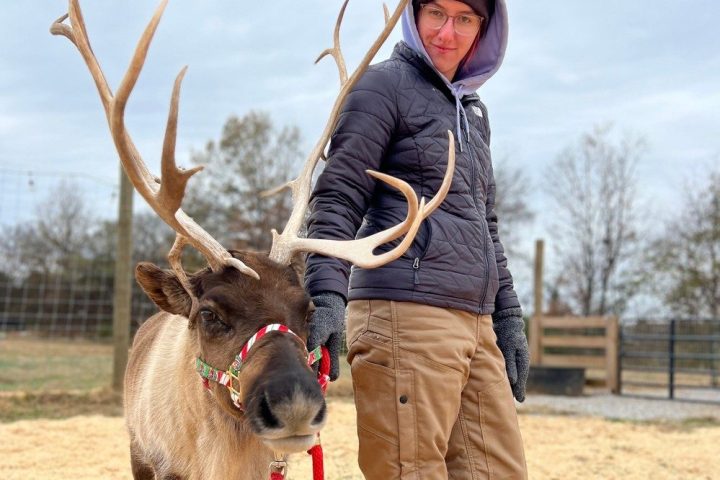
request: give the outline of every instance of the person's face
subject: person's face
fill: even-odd
[[[461,1],[453,0],[436,0],[418,10],[417,28],[424,47],[437,70],[451,82],[459,65],[471,49],[478,35],[460,35],[456,33],[454,25],[456,18],[448,18],[444,25],[438,29],[430,16],[437,13],[432,10],[440,10],[450,17],[455,17],[459,15],[469,15],[477,17],[471,7]]]

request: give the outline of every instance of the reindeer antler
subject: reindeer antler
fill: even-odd
[[[283,264],[288,264],[294,253],[300,251],[313,252],[345,259],[360,267],[371,268],[382,265],[398,258],[409,248],[421,223],[443,200],[449,189],[454,169],[454,136],[449,132],[449,150],[448,167],[441,187],[433,200],[427,206],[423,199],[418,206],[416,195],[412,188],[404,181],[373,171],[366,172],[402,191],[408,202],[408,215],[403,222],[391,228],[362,239],[347,241],[299,238],[298,233],[304,220],[310,196],[312,176],[318,161],[324,157],[324,150],[335,128],[340,111],[349,93],[366,70],[369,64],[398,21],[409,0],[400,0],[392,15],[384,4],[385,26],[352,75],[348,77],[339,39],[340,26],[349,0],[345,0],[338,16],[333,35],[333,47],[323,51],[317,59],[316,63],[327,55],[332,56],[337,64],[341,87],[322,135],[311,152],[299,176],[282,186],[267,192],[271,195],[285,188],[292,189],[293,210],[281,235],[272,230],[273,242],[269,258]],[[383,244],[398,238],[402,235],[406,235],[402,242],[393,249],[379,256],[372,254],[373,250]]]
[[[135,188],[151,207],[177,234],[176,241],[168,256],[171,265],[186,289],[192,295],[181,262],[182,249],[188,243],[203,254],[212,270],[217,271],[226,266],[231,266],[248,275],[259,278],[256,272],[235,258],[180,208],[188,180],[204,167],[200,166],[186,170],[176,167],[175,148],[180,87],[187,67],[183,68],[175,80],[163,146],[161,170],[162,177],[159,181],[148,170],[125,127],[124,120],[125,106],[144,64],[151,41],[168,1],[161,1],[139,41],[128,69],[115,95],[111,91],[90,45],[84,21],[78,0],[70,0],[68,13],[56,20],[49,29],[52,34],[65,36],[78,48],[94,80],[104,108],[111,134],[125,172]],[[69,17],[71,26],[63,23]]]

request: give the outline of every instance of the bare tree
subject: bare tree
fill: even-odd
[[[270,232],[272,228],[280,229],[286,223],[291,211],[291,196],[286,192],[268,197],[261,196],[262,192],[278,186],[289,180],[302,159],[300,148],[300,135],[298,127],[285,127],[278,131],[274,127],[268,114],[252,111],[240,118],[233,116],[226,121],[219,142],[208,142],[204,151],[193,154],[193,163],[208,165],[202,174],[196,176],[188,191],[188,212],[202,224],[227,248],[251,248],[261,250],[269,250],[272,238]]]
[[[167,264],[167,252],[174,240],[175,233],[154,213],[145,211],[140,213],[136,213],[133,217],[133,265],[141,261],[145,261],[162,264]],[[108,220],[101,223],[94,229],[88,245],[90,256],[93,260],[99,260],[110,266],[115,257],[117,238],[117,220]]]
[[[648,260],[653,270],[660,275],[653,284],[656,288],[654,292],[661,297],[667,307],[673,314],[690,317],[703,317],[720,318],[720,169],[709,174],[707,186],[699,188],[686,189],[684,202],[679,215],[667,221],[663,234],[653,244],[649,251]]]
[[[0,244],[0,253],[5,263],[4,270],[20,277],[26,276],[31,272],[39,272],[45,274],[71,271],[71,265],[82,259],[87,252],[89,233],[94,221],[87,208],[78,186],[71,182],[62,181],[49,192],[43,201],[36,206],[34,219],[25,223],[6,228],[2,233]]]
[[[509,165],[507,158],[505,158],[495,164],[494,173],[496,185],[496,209],[500,234],[503,245],[511,258],[521,258],[526,261],[531,262],[530,255],[522,252],[518,249],[519,235],[521,227],[532,221],[535,215],[528,203],[531,186],[531,182],[523,169]]]
[[[635,169],[645,146],[642,139],[627,137],[615,144],[610,137],[611,127],[595,127],[592,133],[583,135],[578,144],[565,150],[548,169],[546,179],[547,190],[554,201],[554,241],[560,261],[558,265],[563,271],[556,276],[563,281],[557,286],[560,298],[583,315],[600,314],[620,314],[639,288],[640,278],[632,264],[639,256],[639,236],[637,231],[638,209],[636,203],[636,184]]]

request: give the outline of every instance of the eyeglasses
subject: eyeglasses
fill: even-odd
[[[438,30],[442,28],[450,18],[453,20],[453,27],[456,34],[463,36],[476,36],[485,20],[484,17],[472,14],[463,14],[452,16],[448,15],[445,11],[431,4],[421,4],[420,20],[424,22],[427,27],[434,30]]]

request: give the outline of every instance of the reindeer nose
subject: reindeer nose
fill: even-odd
[[[270,405],[267,394],[264,394],[262,397],[259,408],[260,419],[266,427],[271,428],[280,428],[283,426],[280,421],[274,414]]]
[[[265,384],[255,410],[256,420],[262,430],[269,429],[281,429],[290,434],[299,435],[308,434],[317,430],[324,423],[326,416],[326,405],[321,391],[316,381],[309,375],[302,378],[287,374],[278,376],[271,381]]]

